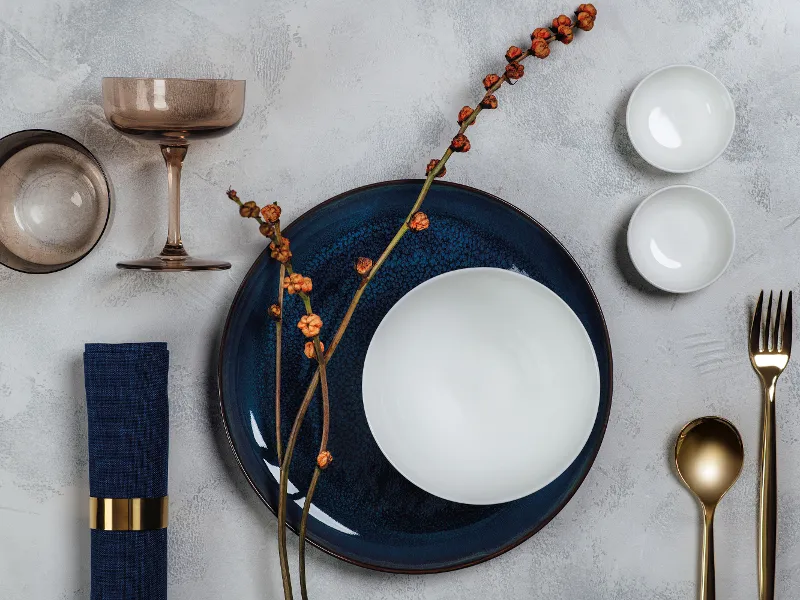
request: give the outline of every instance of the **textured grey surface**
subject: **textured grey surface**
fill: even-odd
[[[247,199],[281,201],[288,221],[335,193],[370,182],[418,175],[449,141],[458,108],[479,98],[481,77],[502,65],[504,49],[569,6],[543,0],[407,2],[250,0],[210,1],[3,0],[0,15],[0,135],[28,127],[49,127],[76,137],[97,154],[113,181],[116,203],[111,225],[97,249],[80,264],[55,275],[27,276],[0,268],[0,598],[77,599],[88,595],[86,415],[81,366],[82,344],[89,341],[167,340],[171,349],[170,594],[173,599],[276,598],[280,589],[275,520],[256,499],[235,466],[221,430],[213,385],[216,347],[229,302],[263,242],[223,195],[230,183]],[[586,271],[606,312],[615,352],[615,397],[607,436],[595,466],[575,498],[551,524],[523,546],[485,565],[438,576],[392,576],[353,568],[311,549],[310,586],[313,599],[682,599],[695,597],[700,519],[698,508],[670,471],[668,453],[679,427],[694,416],[715,413],[731,418],[742,430],[747,454],[745,471],[717,513],[717,566],[719,598],[742,600],[756,597],[755,536],[760,391],[745,350],[748,312],[760,287],[798,288],[800,213],[794,182],[800,145],[800,119],[795,108],[800,88],[800,3],[774,0],[600,0],[598,26],[568,47],[554,47],[550,60],[531,64],[519,85],[500,91],[500,106],[469,131],[474,150],[448,163],[448,179],[479,187],[515,203],[550,227]],[[110,75],[240,77],[248,80],[246,117],[228,137],[195,144],[188,153],[184,181],[184,236],[191,251],[233,261],[230,272],[171,276],[116,271],[116,260],[150,255],[164,239],[166,222],[165,171],[156,147],[121,137],[104,122],[100,101],[100,77]],[[734,141],[721,159],[698,173],[676,176],[655,172],[633,154],[623,126],[624,104],[635,82],[654,68],[680,61],[708,68],[730,87],[739,115]],[[708,290],[681,297],[654,292],[633,275],[623,245],[625,224],[638,200],[660,187],[680,181],[704,187],[725,201],[738,227],[737,251],[729,271]],[[778,397],[780,481],[778,599],[796,598],[800,577],[800,407],[795,391],[800,360],[794,360],[780,382]]]

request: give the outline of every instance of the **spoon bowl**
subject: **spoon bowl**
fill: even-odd
[[[703,505],[712,506],[717,504],[738,478],[744,459],[743,445],[739,433],[729,421],[716,417],[704,417],[695,420],[685,426],[678,437],[675,449],[675,459],[678,472],[684,483]]]
[[[713,518],[718,503],[739,477],[744,460],[744,451],[740,434],[731,422],[718,417],[702,417],[687,424],[679,434],[675,447],[675,462],[679,476],[687,487],[698,498],[703,508],[704,524],[702,560],[701,600],[715,600],[715,584]]]

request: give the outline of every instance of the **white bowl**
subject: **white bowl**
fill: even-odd
[[[366,357],[362,380],[364,408],[374,439],[391,464],[411,482],[432,494],[455,502],[484,505],[515,500],[537,491],[555,479],[576,459],[589,437],[597,415],[600,389],[599,370],[594,348],[580,320],[563,300],[543,285],[515,272],[490,268],[474,268],[450,272],[434,278],[411,290],[388,312],[374,334]]]
[[[643,277],[653,285],[668,292],[685,293],[696,291],[709,285],[719,278],[726,269],[732,259],[735,243],[734,225],[730,215],[722,203],[708,192],[694,186],[676,185],[661,189],[644,200],[635,210],[629,224],[627,238],[629,252],[634,265]]]
[[[633,91],[627,105],[626,122],[629,137],[636,151],[650,164],[665,171],[677,173],[691,172],[709,165],[722,154],[730,142],[735,126],[735,110],[732,98],[723,84],[709,72],[691,65],[674,65],[658,69],[643,79]]]

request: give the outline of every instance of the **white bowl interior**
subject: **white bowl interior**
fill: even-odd
[[[733,255],[735,240],[733,221],[722,203],[706,191],[690,186],[681,185],[665,188],[648,197],[637,209],[630,222],[628,233],[629,252],[636,267],[645,279],[654,285],[667,291],[682,293],[695,291],[708,285],[717,279],[727,267]]]
[[[581,322],[565,302],[545,286],[522,275],[501,269],[479,268],[451,272],[429,280],[408,293],[387,313],[374,335],[366,357],[363,375],[363,396],[366,415],[375,440],[392,465],[409,480],[430,493],[452,501],[471,504],[492,504],[514,500],[532,493],[550,483],[572,463],[586,443],[596,419],[600,393],[599,370],[593,346]]]
[[[735,127],[735,110],[731,97],[724,85],[711,74],[701,68],[685,65],[678,65],[658,70],[646,77],[634,91],[628,103],[627,120],[628,134],[638,153],[653,166],[672,172],[688,172],[704,167],[719,157],[728,145]]]

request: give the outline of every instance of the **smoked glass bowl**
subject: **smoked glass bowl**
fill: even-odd
[[[127,135],[153,141],[159,144],[167,167],[169,198],[169,219],[167,240],[161,253],[155,257],[117,263],[118,268],[157,271],[191,271],[228,269],[232,265],[225,261],[191,257],[184,248],[180,231],[180,181],[182,164],[191,141],[223,135],[235,128],[244,114],[245,80],[146,78],[103,78],[103,105],[106,118],[115,129]]]
[[[105,230],[110,212],[110,188],[100,164],[84,146],[68,136],[49,130],[26,130],[13,133],[0,139],[0,264],[21,272],[38,274],[59,271],[77,263],[93,249]]]

